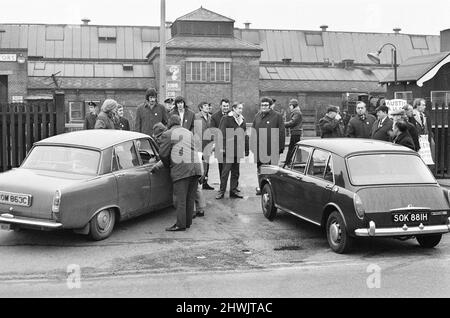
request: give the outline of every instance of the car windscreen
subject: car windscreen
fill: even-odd
[[[71,147],[55,146],[35,146],[22,165],[21,168],[54,171],[87,175],[96,175],[98,170],[100,156],[100,152],[92,150]]]
[[[430,171],[420,157],[414,155],[400,154],[370,154],[366,155],[359,155],[351,157],[347,159],[349,175],[351,183],[358,186],[365,185],[400,184],[421,183],[436,183],[435,179]]]

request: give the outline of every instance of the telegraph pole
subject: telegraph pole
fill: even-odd
[[[161,0],[161,14],[160,37],[160,71],[159,94],[159,102],[166,100],[166,28],[165,23],[166,25],[165,16],[165,0]]]

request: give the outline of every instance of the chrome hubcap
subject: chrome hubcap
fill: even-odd
[[[269,206],[270,201],[270,197],[268,193],[264,193],[262,197],[263,199],[263,203],[265,209],[266,207],[266,210]]]
[[[331,224],[330,229],[330,237],[333,242],[337,244],[340,239],[341,235],[341,231],[340,227],[338,223],[335,222]]]
[[[110,225],[111,221],[111,216],[109,211],[101,211],[97,216],[97,221],[99,229],[103,231],[107,230]]]

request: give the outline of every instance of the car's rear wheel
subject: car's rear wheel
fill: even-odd
[[[426,248],[432,248],[438,245],[441,240],[442,236],[442,234],[435,234],[433,235],[429,235],[417,236],[416,238],[421,247]]]
[[[265,184],[261,192],[261,202],[263,213],[266,218],[271,221],[275,218],[277,213],[277,209],[274,204],[273,192],[271,187],[269,184]]]
[[[101,240],[105,239],[109,237],[113,230],[115,223],[115,212],[111,209],[106,209],[101,211],[93,217],[90,223],[90,237],[94,240]]]
[[[348,252],[351,247],[353,238],[349,237],[343,218],[336,210],[329,215],[326,226],[327,234],[327,238],[329,245],[333,251],[340,254]]]

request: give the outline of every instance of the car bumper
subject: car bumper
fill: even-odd
[[[379,237],[402,236],[422,235],[433,234],[439,234],[446,233],[450,232],[450,217],[446,225],[435,225],[425,226],[421,223],[419,226],[411,227],[406,226],[393,228],[376,228],[375,222],[371,221],[369,228],[357,229],[355,231],[355,235],[361,237]]]
[[[0,214],[0,223],[5,224],[9,224],[13,226],[21,226],[34,228],[41,229],[49,229],[49,230],[62,228],[63,225],[60,223],[45,220],[29,218],[18,217],[9,215],[2,214],[1,216]]]

